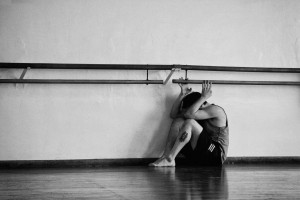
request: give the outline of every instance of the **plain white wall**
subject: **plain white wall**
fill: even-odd
[[[233,0],[222,1],[210,0],[168,0],[160,1],[132,0],[90,1],[78,0],[50,1],[28,0],[0,0],[0,62],[82,63],[151,64],[180,64],[300,68],[300,2],[296,0],[263,0],[259,1],[247,0],[243,1]],[[161,155],[171,121],[168,117],[171,106],[179,91],[178,85],[169,83],[165,85],[46,85],[0,84],[0,160],[21,160],[129,158],[155,157]],[[296,86],[242,86],[214,85],[211,101],[224,107],[229,117],[230,133],[229,156],[300,156],[300,150],[298,146],[300,142],[300,88]],[[145,71],[45,70],[32,70],[26,74],[26,78],[37,78],[146,79]],[[277,80],[300,81],[299,74],[274,74],[203,72],[189,72],[189,79]],[[18,78],[23,70],[15,70],[1,69],[0,78]],[[165,79],[170,71],[150,71],[150,80]],[[184,76],[184,72],[174,73],[173,79]],[[196,90],[201,90],[201,85],[191,85]]]

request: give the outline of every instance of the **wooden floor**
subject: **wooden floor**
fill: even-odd
[[[147,200],[154,199],[161,200],[166,199],[170,200],[177,199],[183,200],[188,199],[282,199],[300,199],[300,165],[228,165],[221,168],[194,167],[159,168],[139,167],[122,167],[91,169],[59,169],[37,170],[0,170],[0,199],[93,199],[114,200],[121,199]]]

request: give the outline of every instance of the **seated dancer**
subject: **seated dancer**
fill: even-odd
[[[179,84],[181,92],[173,105],[170,115],[173,120],[169,133],[163,155],[153,163],[149,164],[149,166],[160,167],[175,167],[175,158],[180,151],[192,164],[220,166],[226,161],[229,142],[229,133],[227,115],[222,107],[208,103],[207,100],[212,96],[212,83],[208,81],[204,81],[202,85],[202,93],[192,91],[187,84]]]

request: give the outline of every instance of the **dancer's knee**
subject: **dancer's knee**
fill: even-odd
[[[201,133],[202,129],[201,125],[195,120],[193,119],[187,119],[182,127],[180,131],[181,132],[185,132],[192,133],[189,135],[195,135],[193,134],[199,135]]]
[[[181,128],[184,123],[185,122],[183,118],[178,118],[174,119],[171,125],[170,129],[176,131],[177,131]]]
[[[172,125],[173,126],[174,125],[175,126],[181,124],[183,124],[186,120],[182,118],[177,118],[173,120]]]
[[[182,127],[181,130],[184,131],[188,130],[189,133],[189,131],[194,132],[201,132],[202,128],[201,126],[196,120],[192,119],[187,119]]]
[[[194,119],[186,119],[185,122],[185,126],[192,126],[199,125],[197,121]]]

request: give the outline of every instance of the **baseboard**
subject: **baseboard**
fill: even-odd
[[[142,166],[152,162],[156,159],[152,158],[127,158],[125,159],[87,159],[65,160],[22,160],[4,161],[0,161],[0,169],[17,169],[38,168],[95,168],[115,166]]]
[[[0,161],[0,169],[33,169],[44,168],[48,169],[53,168],[95,168],[108,167],[131,166],[146,166],[155,160],[155,158],[128,158],[124,159],[89,159],[67,160],[12,160],[14,161],[8,160]],[[298,157],[229,157],[224,164],[226,165],[247,164],[300,164],[300,156]],[[177,158],[176,161],[179,164],[185,164],[184,159],[182,158]]]
[[[300,156],[275,156],[273,157],[228,157],[228,158],[225,163],[226,164],[300,164]]]

